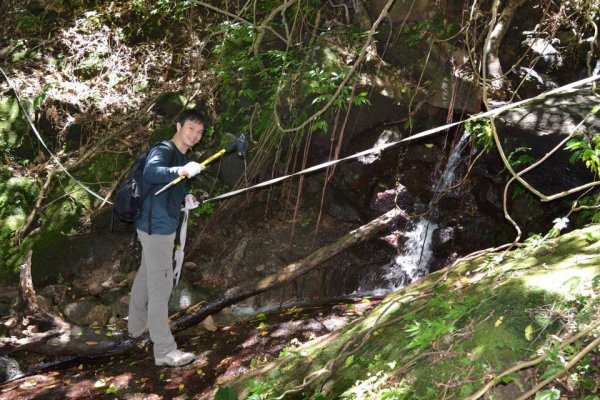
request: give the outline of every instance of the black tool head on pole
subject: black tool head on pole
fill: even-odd
[[[247,154],[249,145],[247,140],[244,134],[242,134],[234,141],[225,146],[226,151],[229,153],[233,152],[237,153],[240,158],[245,158]]]
[[[241,134],[239,138],[236,140],[235,145],[235,150],[240,157],[242,158],[246,158],[248,150],[249,145],[247,140],[244,134]]]

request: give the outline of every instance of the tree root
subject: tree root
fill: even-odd
[[[480,390],[466,400],[477,400],[491,390],[494,386],[500,382],[501,378],[523,369],[532,367],[539,364],[549,357],[545,354],[532,360],[521,362],[506,370],[497,375]],[[565,369],[562,369],[547,379],[541,382],[525,394],[518,399],[522,400],[527,399],[544,386],[550,382],[568,371],[572,367],[586,354],[600,345],[600,337],[597,337],[580,352],[568,363],[565,365]],[[594,330],[600,326],[600,320],[597,320],[586,329],[580,332],[574,336],[562,342],[558,348],[560,350],[566,347],[588,335]]]

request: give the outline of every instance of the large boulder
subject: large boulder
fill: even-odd
[[[593,107],[598,104],[597,98],[590,85],[550,96],[504,113],[497,120],[498,132],[507,155],[515,154],[513,160],[524,155],[530,155],[537,161],[544,156],[576,129],[585,132],[600,123],[600,118],[596,115],[588,115]],[[569,189],[593,180],[592,176],[582,163],[573,164],[569,160],[573,154],[562,146],[560,150],[550,157],[547,161],[524,176],[527,181],[544,194],[549,195]],[[585,123],[578,125],[587,117]],[[524,149],[517,153],[517,149]]]

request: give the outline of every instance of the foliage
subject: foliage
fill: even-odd
[[[493,133],[490,120],[486,118],[485,119],[469,120],[465,121],[464,126],[465,131],[473,138],[474,138],[479,146],[483,148],[483,151],[487,151],[493,147],[494,145]]]
[[[223,131],[231,130],[249,132],[256,132],[258,137],[273,131],[273,114],[278,113],[280,120],[287,126],[295,126],[305,121],[311,111],[324,105],[331,100],[349,69],[337,60],[333,62],[326,61],[332,54],[324,52],[317,45],[313,48],[298,46],[290,47],[284,50],[270,49],[259,51],[255,48],[258,36],[256,31],[248,25],[236,22],[224,22],[213,27],[212,32],[222,34],[222,40],[214,46],[214,51],[217,61],[211,65],[214,75],[219,77],[218,93],[221,110],[217,123]],[[333,101],[333,110],[343,110],[351,103],[358,106],[369,104],[368,95],[365,91],[354,95],[352,88],[354,83],[352,81],[343,86],[341,94]],[[310,131],[328,131],[327,113],[311,123]],[[300,97],[309,107],[298,107],[295,103]],[[317,63],[311,62],[314,57],[325,58]],[[291,139],[292,144],[299,143],[299,136]],[[310,12],[312,8],[310,3],[305,9]],[[352,52],[358,49],[346,50]]]
[[[178,21],[182,20],[186,11],[190,9],[191,5],[191,2],[187,0],[133,0],[131,4],[136,13],[141,16],[146,15],[154,16],[156,15],[163,19],[167,19],[173,21]]]
[[[249,394],[246,398],[246,400],[264,400],[274,397],[272,396],[275,392],[275,388],[269,383],[256,380],[249,381],[247,386],[249,390]]]
[[[412,24],[408,24],[404,25],[401,35],[403,36],[403,40],[411,47],[415,47],[422,43],[426,39],[431,37],[439,40],[443,40],[455,35],[458,30],[457,25],[453,22],[446,19],[424,19]]]
[[[566,145],[566,149],[570,150],[572,154],[570,158],[570,163],[575,163],[580,161],[584,163],[585,165],[597,178],[600,177],[600,133],[594,133],[589,136],[585,135],[569,140]]]

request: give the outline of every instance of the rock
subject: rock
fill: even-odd
[[[197,264],[194,262],[187,261],[189,262],[183,262],[183,268],[189,270],[193,270],[197,268]]]
[[[106,325],[111,315],[110,311],[108,307],[102,304],[98,304],[92,308],[87,316],[87,324],[90,325],[96,324],[101,325]]]
[[[95,282],[92,282],[87,286],[87,290],[89,294],[96,296],[103,292],[105,290],[104,289],[99,283]]]
[[[217,330],[218,330],[218,328],[214,322],[213,318],[209,315],[200,323],[201,327],[209,331],[213,332]]]
[[[221,166],[218,171],[218,176],[224,183],[230,187],[232,187],[237,183],[240,178],[244,176],[245,168],[250,162],[252,158],[252,154],[248,154],[248,158],[246,161],[237,155],[234,154],[224,156],[221,160]]]
[[[348,197],[336,191],[332,190],[332,196],[329,202],[325,211],[330,216],[338,220],[345,222],[355,223],[359,223],[363,220],[357,208],[348,198]]]
[[[103,288],[108,289],[113,288],[115,286],[115,282],[111,279],[108,279],[100,284]]]
[[[111,277],[112,281],[118,284],[120,284],[122,281],[127,279],[127,274],[121,272],[117,272]]]
[[[129,291],[127,289],[121,288],[112,288],[103,294],[101,298],[102,303],[106,305],[111,304],[115,302],[120,300],[123,296],[127,295]]]
[[[96,303],[88,299],[84,299],[68,304],[63,308],[63,312],[67,320],[78,325],[87,325],[89,320],[88,316],[93,308],[96,306]]]
[[[433,233],[432,240],[432,247],[437,251],[435,252],[440,252],[445,255],[449,253],[451,249],[455,235],[455,227],[441,227],[436,229]]]
[[[481,109],[481,101],[480,92],[472,82],[461,78],[451,76],[449,71],[447,72],[440,72],[432,75],[432,80],[429,87],[429,96],[427,100],[428,105],[447,110],[453,107],[457,110],[465,111],[470,114],[477,114]],[[440,66],[440,69],[444,68]]]
[[[7,317],[12,314],[12,308],[10,304],[2,303],[0,303],[0,318]]]
[[[126,295],[113,302],[107,305],[109,309],[111,315],[123,318],[128,315],[129,302],[130,296]]]
[[[36,301],[40,309],[47,312],[51,312],[53,304],[52,300],[49,298],[43,295],[38,294],[37,296],[36,294]]]
[[[209,297],[206,292],[182,278],[177,286],[173,290],[169,303],[169,309],[179,311],[183,310],[190,306],[207,299]]]
[[[543,75],[530,68],[520,67],[516,72],[515,76],[509,75],[514,88],[520,85],[519,92],[520,95],[525,98],[531,98],[536,96],[543,92],[553,89],[559,86]]]
[[[11,358],[7,357],[0,357],[0,383],[15,379],[23,375],[23,374],[17,361]]]
[[[498,135],[505,146],[504,150],[507,156],[512,154],[513,159],[525,156],[538,160],[544,156],[568,135],[577,128],[582,132],[593,131],[593,127],[600,122],[600,118],[596,115],[588,115],[590,110],[597,105],[597,100],[589,84],[568,92],[552,95],[504,113],[497,119]],[[548,195],[561,192],[582,184],[593,181],[593,177],[581,162],[574,164],[570,162],[572,152],[565,150],[563,145],[560,150],[553,154],[551,159],[526,174],[524,178],[537,189]],[[532,212],[528,209],[521,209],[526,213]],[[547,210],[543,210],[543,214],[550,214]],[[585,118],[585,124],[578,126]],[[527,149],[517,153],[517,149]]]
[[[155,110],[158,114],[167,118],[174,118],[190,100],[183,91],[178,92],[173,92],[165,93],[160,96],[159,97],[156,102]]]
[[[409,209],[414,201],[413,197],[404,185],[398,184],[396,189],[385,189],[378,187],[372,195],[368,206],[373,210],[379,213],[384,213],[390,210],[397,205],[399,207],[404,210]]]
[[[39,293],[49,298],[56,304],[60,304],[64,303],[67,299],[67,288],[65,285],[57,284],[55,285],[49,285],[43,288]]]
[[[530,48],[535,58],[540,57],[537,64],[540,67],[548,69],[561,67],[563,64],[563,60],[558,50],[548,41],[543,38],[528,38],[523,43]]]
[[[533,253],[535,257],[542,257],[547,255],[553,252],[553,248],[547,247],[549,246],[542,245],[535,249],[534,253]]]
[[[430,0],[417,0],[415,1],[395,1],[388,13],[388,18],[394,23],[403,23],[427,19]],[[374,0],[369,3],[369,13],[372,19],[377,18],[389,0]]]
[[[17,298],[18,294],[18,288],[15,286],[0,286],[0,303],[11,303]]]

